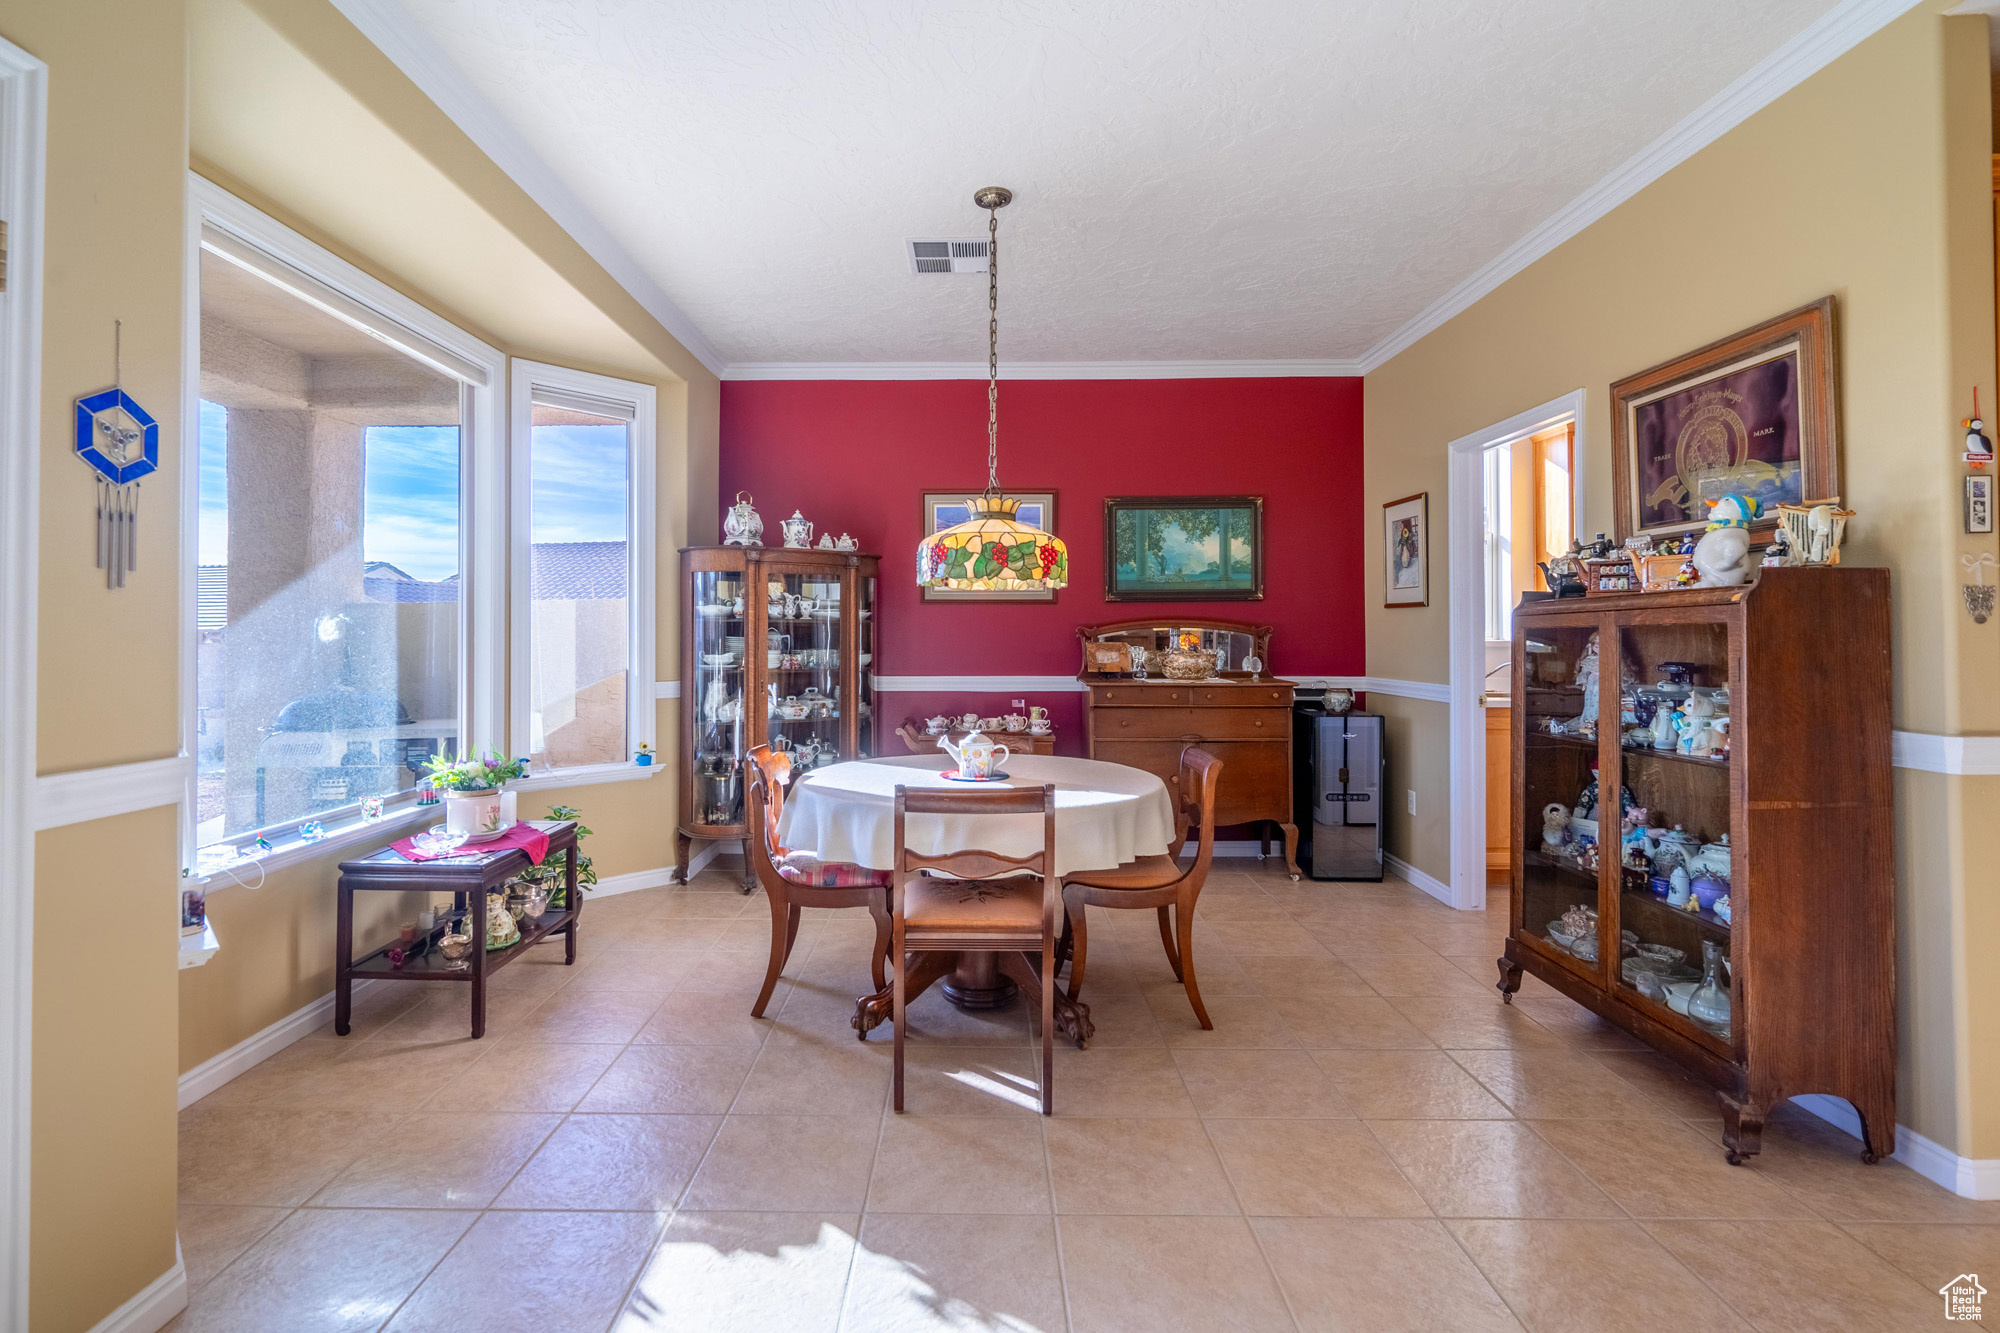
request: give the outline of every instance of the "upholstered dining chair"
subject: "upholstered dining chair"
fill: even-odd
[[[894,1111],[904,1110],[904,1048],[911,951],[949,953],[990,952],[1002,955],[1000,968],[1039,993],[1042,1043],[1041,1114],[1051,1115],[1056,942],[1062,889],[1054,870],[1055,787],[1047,783],[1040,787],[978,790],[895,789],[893,880],[891,890],[894,1050]],[[911,851],[906,838],[907,815],[993,815],[1042,814],[1042,847],[1033,854],[1019,858],[981,850],[963,850],[932,857]]]
[[[752,834],[746,841],[753,869],[766,894],[771,913],[772,935],[768,972],[751,1014],[761,1018],[795,943],[803,908],[866,907],[877,928],[870,967],[876,993],[886,987],[886,961],[891,938],[888,898],[889,873],[847,862],[822,862],[808,850],[787,849],[780,844],[778,830],[791,773],[790,757],[763,745],[750,749],[744,758],[747,817]]]
[[[1209,870],[1213,854],[1215,797],[1222,761],[1209,752],[1190,745],[1181,754],[1176,786],[1177,839],[1166,854],[1144,857],[1113,869],[1076,872],[1064,877],[1065,936],[1070,968],[1067,996],[1074,1001],[1083,987],[1087,957],[1087,907],[1096,906],[1117,909],[1156,908],[1163,947],[1176,979],[1183,984],[1188,1000],[1203,1030],[1214,1027],[1200,999],[1192,958],[1192,928],[1195,906]],[[1196,856],[1184,871],[1178,862],[1191,826],[1200,827]]]

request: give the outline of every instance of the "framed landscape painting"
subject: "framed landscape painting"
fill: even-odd
[[[1243,601],[1263,599],[1263,499],[1258,496],[1204,496],[1200,497],[1113,497],[1105,500],[1105,600],[1110,601]]]
[[[1385,608],[1423,607],[1428,605],[1428,533],[1427,491],[1384,504],[1385,578]]]
[[[1830,296],[1613,384],[1615,526],[1618,539],[1634,536],[1673,537],[1705,528],[1709,504],[1733,492],[1761,501],[1763,512],[1752,531],[1765,534],[1776,527],[1776,506],[1829,500],[1838,496],[1834,302]]]
[[[922,492],[922,530],[925,538],[970,518],[969,500],[982,494],[980,488],[969,490],[935,490]],[[921,600],[928,602],[974,601],[995,602],[1054,602],[1057,594],[1050,590],[1023,592],[999,590],[961,590],[924,587]],[[1023,523],[1049,533],[1056,533],[1055,493],[1009,490],[1007,494],[1021,502],[1016,517]]]

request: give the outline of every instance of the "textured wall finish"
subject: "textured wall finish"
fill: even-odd
[[[998,181],[1017,191],[1002,232],[1015,311],[1003,351],[1023,361],[1355,357],[1831,9],[1829,0],[1580,7],[1554,0],[1219,4],[1198,0],[900,0],[877,4],[578,5],[565,0],[379,0],[402,6],[418,28],[731,361],[977,360],[977,279],[913,279],[902,252],[905,237],[979,233],[971,190]]]

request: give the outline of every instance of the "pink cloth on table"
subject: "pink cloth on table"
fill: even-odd
[[[415,836],[399,840],[391,844],[392,849],[407,860],[417,862],[484,856],[517,848],[525,851],[533,864],[539,865],[548,853],[550,835],[526,821],[519,821],[498,838],[482,842],[464,844],[450,851],[419,850]]]

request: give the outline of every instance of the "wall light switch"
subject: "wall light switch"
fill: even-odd
[[[1406,798],[1407,814],[1414,816],[1417,812],[1417,797],[1416,793],[1412,788],[1406,791]]]

